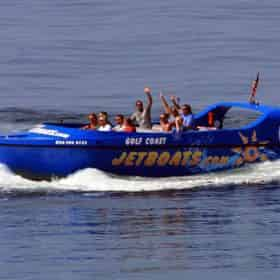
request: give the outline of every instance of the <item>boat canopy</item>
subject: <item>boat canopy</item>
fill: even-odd
[[[218,128],[223,128],[223,124],[225,116],[230,109],[235,109],[248,110],[257,113],[258,117],[252,122],[248,125],[243,128],[247,128],[258,125],[260,123],[271,114],[275,112],[280,112],[276,107],[264,105],[259,105],[247,103],[237,102],[222,102],[211,105],[204,110],[195,115],[195,126],[208,126],[208,115],[210,112],[214,114],[215,126]]]

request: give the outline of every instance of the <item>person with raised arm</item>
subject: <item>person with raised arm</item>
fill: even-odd
[[[151,110],[153,102],[152,96],[151,94],[151,90],[149,87],[145,87],[144,89],[144,93],[146,94],[148,101],[146,107],[141,100],[137,100],[136,103],[136,108],[135,112],[131,115],[130,119],[137,125],[139,126],[139,128],[147,129],[151,129],[152,128],[151,117]]]
[[[161,114],[160,115],[160,127],[161,131],[166,132],[168,132],[172,130],[173,123],[169,122],[169,114],[167,113],[163,113]]]
[[[172,110],[164,96],[162,92],[160,92],[160,97],[164,110],[166,114],[172,115]]]
[[[169,106],[169,105],[164,96],[161,92],[160,94],[160,98],[162,102],[163,107],[165,111],[165,114],[168,114],[169,118],[169,122],[171,127],[175,127],[177,132],[183,130],[183,120],[178,110],[174,104],[172,105],[174,106]]]
[[[178,100],[176,96],[171,96],[171,100],[175,108],[179,111],[183,121],[182,126],[183,124],[183,130],[186,130],[195,129],[194,122],[194,117],[193,115],[191,106],[188,104],[180,105]]]

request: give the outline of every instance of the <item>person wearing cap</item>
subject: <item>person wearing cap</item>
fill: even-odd
[[[144,88],[144,93],[147,95],[148,101],[147,105],[145,107],[141,100],[137,100],[136,103],[136,108],[135,112],[131,115],[130,119],[137,125],[141,128],[146,129],[150,129],[152,128],[151,117],[151,111],[153,100],[152,101],[151,89],[147,87]]]

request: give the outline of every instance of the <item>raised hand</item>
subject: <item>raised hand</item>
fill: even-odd
[[[149,94],[151,94],[151,88],[147,87],[144,88],[144,93]]]
[[[144,89],[144,93],[147,95],[148,101],[148,105],[147,103],[148,108],[151,108],[153,102],[151,93],[151,89],[149,87],[145,87]]]

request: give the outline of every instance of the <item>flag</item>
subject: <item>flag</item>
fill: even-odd
[[[251,87],[251,91],[249,99],[249,101],[251,104],[255,104],[257,103],[256,100],[256,95],[259,82],[259,73],[258,71],[257,76],[255,80],[253,80]]]

